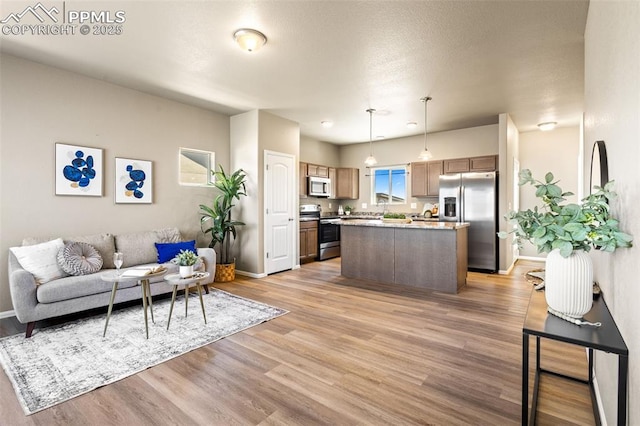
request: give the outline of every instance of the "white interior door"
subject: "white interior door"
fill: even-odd
[[[269,151],[265,151],[265,257],[265,272],[269,274],[294,268],[296,255],[295,246],[295,204],[297,192],[295,177],[295,160],[293,156],[286,154]]]

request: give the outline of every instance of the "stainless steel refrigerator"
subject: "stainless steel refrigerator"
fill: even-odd
[[[498,268],[497,213],[498,202],[497,183],[497,172],[472,172],[465,173],[441,175],[439,181],[439,197],[440,221],[463,222],[471,223],[468,232],[468,269],[496,272]]]

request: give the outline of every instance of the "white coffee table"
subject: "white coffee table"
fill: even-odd
[[[140,283],[141,288],[144,314],[146,337],[148,340],[148,326],[147,305],[150,309],[152,322],[154,322],[152,299],[150,288],[150,279],[156,277],[162,276],[166,274],[167,270],[165,270],[158,272],[141,276],[127,275],[127,271],[121,271],[119,274],[115,271],[101,275],[101,280],[109,282],[113,282],[113,286],[104,329],[103,333],[103,337],[105,337],[115,298],[119,283],[126,282],[136,281]]]
[[[167,325],[167,331],[169,328],[170,322],[175,300],[176,298],[178,287],[184,284],[185,304],[185,318],[188,313],[188,305],[189,285],[194,284],[195,283],[198,290],[201,306],[205,324],[207,323],[206,314],[202,294],[202,287],[201,281],[208,278],[211,274],[208,272],[197,272],[191,277],[187,278],[183,278],[178,274],[172,274],[165,276],[164,280],[173,286],[173,290],[172,297]]]

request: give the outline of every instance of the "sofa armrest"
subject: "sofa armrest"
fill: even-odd
[[[37,298],[37,284],[33,275],[21,267],[13,253],[9,252],[8,272],[9,276],[10,292],[13,306],[16,317],[21,323],[25,323],[35,321],[35,309],[38,303]]]
[[[197,248],[197,252],[198,256],[202,258],[204,262],[205,270],[210,273],[210,277],[206,280],[201,283],[206,285],[213,283],[215,275],[216,265],[216,254],[214,248]]]

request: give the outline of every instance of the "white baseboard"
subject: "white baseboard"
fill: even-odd
[[[258,274],[240,270],[235,270],[236,274],[249,277],[252,278],[263,278],[267,276],[267,274],[265,273]]]
[[[14,317],[15,315],[15,311],[13,310],[9,311],[0,312],[0,319]]]
[[[518,256],[518,259],[534,261],[545,262],[546,260],[547,259],[543,257],[525,256]]]

